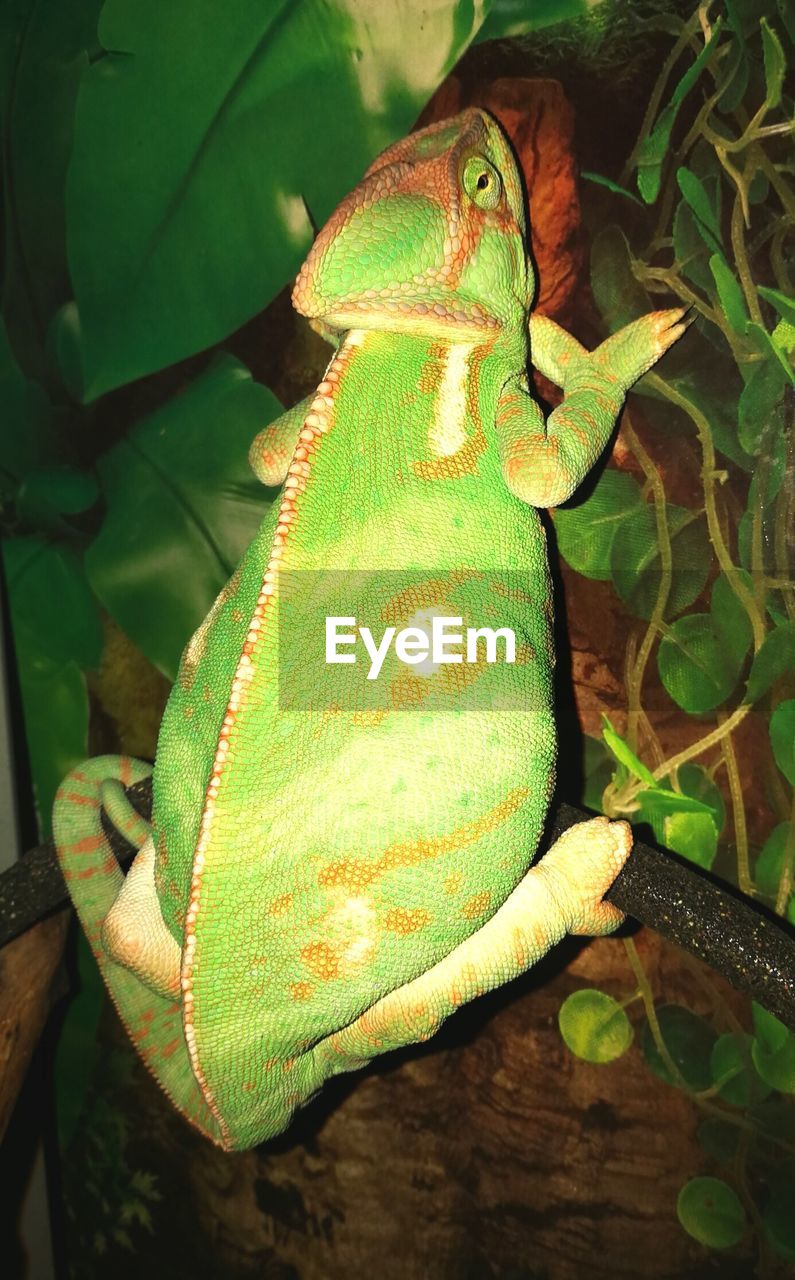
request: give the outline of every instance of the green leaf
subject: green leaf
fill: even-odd
[[[649,204],[655,201],[659,193],[662,165],[670,150],[670,137],[682,102],[696,82],[715,49],[722,25],[722,20],[719,16],[712,29],[710,37],[676,86],[669,103],[661,112],[650,133],[643,141],[638,151],[637,162],[637,184],[644,201]]]
[[[718,102],[719,109],[726,113],[733,112],[743,99],[749,82],[749,63],[744,43],[740,39],[732,42],[729,55],[724,64],[721,79],[723,86]]]
[[[746,1107],[761,1102],[770,1092],[770,1088],[759,1076],[754,1067],[751,1054],[752,1037],[744,1033],[726,1033],[716,1041],[711,1054],[711,1067],[714,1084],[724,1081],[719,1091],[722,1098],[733,1106]]]
[[[689,1088],[700,1092],[712,1084],[711,1055],[716,1036],[710,1025],[686,1007],[673,1004],[659,1006],[657,1013],[661,1034],[669,1053]],[[660,1079],[670,1084],[676,1084],[658,1051],[648,1025],[642,1037],[642,1050],[649,1066]]]
[[[756,1001],[752,1001],[752,1015],[754,1026],[755,1039],[763,1053],[770,1055],[775,1054],[786,1045],[790,1033],[785,1025]]]
[[[602,740],[583,734],[585,784],[581,798],[582,804],[587,808],[597,812],[603,812],[603,795],[612,778],[615,767],[614,760]]]
[[[641,207],[643,207],[641,203],[634,194],[609,178],[603,175],[594,172],[580,170],[580,178],[606,188],[612,192],[630,200]]]
[[[721,571],[713,585],[710,602],[710,612],[716,632],[726,646],[735,662],[740,666],[746,658],[752,642],[753,632],[751,621],[744,605],[732,586],[729,576]],[[742,570],[736,570],[732,578],[742,585],[753,596],[753,585],[750,575]]]
[[[739,334],[743,334],[749,319],[742,288],[726,262],[722,254],[716,253],[709,258],[709,265],[717,290],[720,303],[732,328]]]
[[[795,699],[790,699],[779,704],[774,711],[769,724],[770,738],[777,766],[791,784],[795,787]]]
[[[718,833],[712,814],[680,812],[666,816],[664,820],[664,842],[667,847],[705,869],[710,869],[716,856]]]
[[[782,402],[786,380],[780,365],[777,361],[763,360],[753,370],[741,394],[738,405],[738,436],[743,448],[751,455],[759,454],[764,446],[766,433],[773,421],[779,422],[781,414],[776,414],[776,409]]]
[[[662,165],[669,152],[671,133],[678,114],[678,106],[670,102],[662,111],[653,128],[639,147],[637,157],[637,186],[644,202],[648,204],[654,203],[659,193],[661,183]]]
[[[678,620],[668,629],[661,642],[658,653],[658,667],[661,680],[670,697],[684,710],[691,714],[703,714],[724,702],[730,695],[737,681],[738,672],[734,663],[730,662],[713,627],[710,615],[702,613],[688,615]]]
[[[784,1093],[795,1093],[795,1036],[780,1021],[753,1001],[752,1008],[755,1034],[752,1049],[753,1062],[761,1078],[772,1087]]]
[[[719,789],[700,766],[686,763],[677,770],[677,780],[681,791],[673,791],[657,785],[654,789],[639,792],[636,798],[639,806],[639,818],[651,824],[656,839],[662,844],[667,844],[665,826],[666,817],[675,814],[701,813],[709,815],[717,832],[721,831],[725,822],[725,805]]]
[[[493,0],[485,21],[478,31],[473,42],[478,43],[490,40],[499,40],[527,35],[542,28],[582,17],[591,13],[592,5],[588,0],[535,0],[531,6],[524,0]]]
[[[629,1048],[633,1037],[633,1030],[624,1010],[613,998],[596,989],[585,989],[574,993],[566,999],[559,1010],[558,1021],[561,1035],[567,1046],[574,1055],[589,1062],[603,1064],[617,1059]]]
[[[594,239],[591,251],[591,286],[596,304],[609,330],[614,332],[626,324],[653,309],[649,296],[632,271],[632,261],[628,242],[622,230],[614,223],[602,230]]]
[[[70,301],[61,306],[52,318],[47,332],[46,347],[52,366],[57,369],[61,382],[72,400],[79,402],[83,399],[82,338],[79,313],[75,301]]]
[[[779,37],[774,29],[769,26],[767,20],[763,17],[760,24],[762,37],[766,91],[766,103],[768,108],[772,109],[778,106],[781,100],[782,87],[786,68],[786,57]]]
[[[781,319],[776,325],[771,335],[771,340],[788,367],[789,362],[795,352],[795,326],[786,319]]]
[[[88,697],[84,675],[74,661],[55,665],[35,647],[35,640],[26,631],[18,635],[15,628],[14,636],[28,756],[41,837],[50,835],[52,808],[56,791],[65,775],[88,755]]]
[[[779,885],[787,863],[795,851],[795,825],[790,822],[782,822],[771,831],[760,853],[754,869],[754,878],[759,891],[768,898],[775,899],[778,893]]]
[[[626,767],[631,774],[653,787],[657,785],[653,774],[639,759],[627,744],[614,729],[608,717],[603,714],[602,719],[602,726],[603,736],[606,744],[618,761]]]
[[[99,599],[151,662],[173,680],[184,644],[201,621],[253,537],[265,513],[270,495],[252,476],[246,459],[249,446],[257,432],[280,413],[280,404],[267,389],[253,381],[244,366],[228,355],[218,359],[184,391],[135,427],[128,440],[120,442],[100,461],[98,471],[109,508],[105,523],[86,555],[88,577]]]
[[[617,529],[611,548],[611,574],[617,593],[635,616],[647,619],[651,617],[659,590],[662,570],[655,509],[651,505],[645,504],[630,512]],[[685,509],[669,503],[665,508],[670,539],[673,568],[672,579],[664,614],[667,619],[674,616],[694,601],[702,591],[709,569],[711,555],[704,519]]]
[[[681,1224],[690,1236],[709,1248],[721,1249],[734,1247],[742,1238],[746,1229],[746,1214],[735,1191],[722,1180],[712,1177],[697,1177],[690,1180],[680,1191],[677,1201],[677,1215]]]
[[[775,289],[763,286],[757,286],[758,293],[773,306],[780,316],[791,324],[795,324],[795,302],[786,295]]]
[[[215,344],[264,307],[296,272],[313,239],[307,206],[320,226],[382,148],[407,132],[419,111],[474,37],[486,11],[467,0],[429,7],[423,0],[363,7],[358,0],[230,0],[220,9],[216,0],[106,0],[98,33],[106,53],[87,69],[81,80],[67,188],[68,259],[81,322],[85,394],[87,399]],[[420,42],[406,42],[407,30],[422,31]]]
[[[685,398],[707,418],[716,448],[748,472],[752,471],[754,462],[739,445],[737,426],[737,404],[744,384],[736,365],[726,352],[718,349],[699,330],[699,321],[695,322],[683,341],[666,353],[663,371],[659,375],[666,384]],[[661,405],[657,421],[667,434],[677,422],[681,422],[686,430],[692,434],[693,422],[689,415],[666,399],[661,392],[649,387],[647,379],[642,379],[633,392],[649,397],[649,407]],[[705,289],[712,286],[706,256],[703,263],[708,279]],[[724,340],[721,334],[718,340],[723,344]]]
[[[789,382],[795,386],[795,373],[792,368],[787,353],[780,343],[774,341],[771,335],[760,325],[750,320],[746,329],[746,335],[752,342],[759,354],[766,358],[772,358],[779,363]]]
[[[94,476],[71,467],[62,465],[31,472],[21,484],[17,497],[17,513],[23,523],[48,532],[61,532],[70,528],[60,517],[66,515],[78,515],[88,510],[98,499],[98,488]]]
[[[677,620],[667,630],[658,649],[658,667],[663,685],[676,703],[691,714],[703,714],[722,703],[734,690],[751,643],[752,631],[748,615],[732,589],[727,577],[721,574],[714,584],[709,614],[692,614]],[[748,574],[741,574],[746,586],[750,589]]]
[[[777,627],[768,634],[754,658],[749,677],[744,702],[753,704],[762,697],[781,676],[791,672],[795,669],[795,623],[788,621],[785,625]]]
[[[83,568],[78,558],[68,547],[33,536],[4,540],[2,550],[12,623],[19,662],[27,651],[58,670],[73,660],[85,669],[98,667],[102,650],[103,634],[95,600],[88,586]],[[48,669],[47,678],[55,677]]]
[[[640,488],[631,476],[607,467],[587,500],[575,506],[556,510],[554,514],[555,536],[559,552],[570,566],[585,577],[598,580],[608,580],[610,576],[610,551],[616,532],[622,521],[643,504]]]
[[[80,76],[88,61],[87,52],[96,49],[96,24],[102,0],[73,4],[57,0],[19,0],[18,4],[2,6],[6,41],[10,54],[4,115],[6,123],[4,176],[6,228],[6,258],[2,303],[15,349],[27,371],[42,377],[46,371],[44,348],[47,325],[56,308],[70,296],[65,239],[65,188],[67,164],[71,149],[75,103]]]
[[[742,564],[748,569],[757,567],[753,543],[757,522],[759,526],[759,552],[761,568],[774,576],[777,572],[775,553],[776,541],[776,500],[787,472],[787,434],[780,430],[780,415],[775,413],[762,433],[761,444],[750,483],[745,509],[738,528],[738,548]],[[772,593],[768,593],[767,607],[774,622],[776,608],[781,612],[781,604]],[[775,625],[782,625],[786,619],[782,616]]]
[[[706,244],[710,246],[715,253],[722,253],[720,227],[715,209],[700,179],[684,165],[677,170],[677,180],[681,193],[695,216],[696,225]]]
[[[685,200],[680,200],[677,206],[673,222],[673,231],[674,253],[677,266],[687,278],[699,288],[708,294],[713,286],[713,278],[709,265],[710,251],[699,231],[695,215]]]

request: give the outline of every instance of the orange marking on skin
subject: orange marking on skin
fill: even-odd
[[[409,909],[400,907],[391,909],[386,912],[384,923],[384,928],[389,932],[402,936],[407,936],[417,932],[425,927],[431,920],[431,915],[427,910],[420,908]]]
[[[483,915],[488,909],[491,903],[492,896],[489,891],[483,891],[469,898],[462,909],[461,914],[466,918],[471,920]]]
[[[82,870],[68,869],[64,869],[64,879],[71,881],[86,881],[90,879],[94,876],[103,874],[107,875],[118,869],[118,863],[112,854],[101,865],[88,868]]]
[[[63,846],[63,852],[71,854],[81,854],[95,852],[106,845],[106,840],[103,834],[88,836],[78,841]]]
[[[486,437],[482,424],[478,422],[475,431],[455,453],[437,458],[412,461],[411,468],[414,474],[423,481],[433,481],[443,479],[450,479],[477,474],[477,463],[486,448]]]
[[[285,914],[292,907],[295,895],[291,892],[287,892],[276,897],[266,909],[266,913],[270,916],[279,916]]]
[[[341,887],[355,894],[372,884],[377,878],[394,869],[419,865],[425,861],[471,845],[498,826],[518,810],[530,794],[529,787],[518,787],[511,790],[506,797],[485,814],[445,834],[431,837],[419,837],[412,840],[397,842],[387,847],[381,856],[371,863],[362,859],[346,858],[329,865],[320,872],[318,883],[323,887]]]
[[[314,990],[314,985],[307,981],[301,981],[289,984],[288,989],[290,996],[294,1001],[299,1002],[308,1000],[312,997]]]
[[[302,962],[315,978],[321,981],[326,981],[338,977],[340,972],[340,964],[338,952],[327,943],[323,941],[315,941],[302,948],[299,955]]]
[[[380,611],[379,619],[389,625],[405,624],[411,616],[419,610],[433,606],[452,607],[451,593],[454,588],[465,582],[480,579],[483,575],[475,570],[452,570],[445,577],[429,578],[411,584],[391,597]]]
[[[92,795],[86,795],[75,792],[62,792],[61,798],[73,804],[98,809],[100,805],[99,799]]]
[[[453,871],[446,876],[443,882],[443,888],[446,893],[450,895],[455,895],[462,889],[464,877],[461,871]]]
[[[182,1042],[180,1037],[176,1037],[167,1043],[160,1051],[161,1055],[166,1058],[170,1058],[179,1048]]]
[[[130,758],[123,756],[119,760],[119,779],[124,787],[129,786],[132,775],[132,766]]]

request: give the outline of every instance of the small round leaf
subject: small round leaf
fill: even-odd
[[[566,999],[560,1009],[558,1017],[559,1027],[564,1042],[574,1055],[592,1063],[607,1063],[621,1056],[630,1047],[634,1031],[624,1010],[612,997],[595,989],[585,989],[574,993]]]
[[[744,1209],[735,1191],[722,1180],[712,1177],[697,1177],[690,1180],[680,1191],[677,1201],[677,1215],[682,1226],[697,1241],[710,1248],[731,1248],[741,1240],[746,1228],[746,1218]]]

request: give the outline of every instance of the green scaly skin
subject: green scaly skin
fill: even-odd
[[[473,110],[410,137],[382,154],[320,234],[294,286],[294,304],[337,348],[317,394],[260,433],[251,460],[263,481],[284,484],[283,493],[186,652],[163,720],[154,775],[154,826],[124,883],[98,827],[99,795],[124,805],[103,779],[126,779],[145,766],[110,758],[89,763],[66,780],[55,803],[55,836],[72,895],[116,1004],[148,1065],[188,1118],[225,1149],[249,1147],[280,1132],[326,1078],[403,1044],[427,1039],[457,1006],[528,968],[567,932],[605,933],[621,916],[601,899],[630,852],[629,828],[600,818],[571,830],[530,870],[554,783],[555,733],[552,711],[551,597],[543,529],[536,510],[569,498],[605,447],[628,389],[685,330],[681,309],[647,315],[589,353],[548,318],[527,319],[535,286],[526,250],[522,190],[514,160],[498,125],[484,112]],[[342,599],[345,614],[407,625],[430,612],[490,619],[514,628],[521,654],[515,666],[479,664],[455,685],[446,666],[423,679],[389,658],[382,674],[383,704],[362,712],[345,700],[304,710],[279,703],[284,681],[305,674],[313,626]],[[530,347],[534,365],[564,388],[564,402],[546,421],[529,394],[525,371]],[[335,688],[353,696],[354,667],[343,667]],[[289,615],[291,643],[279,645],[279,619]]]

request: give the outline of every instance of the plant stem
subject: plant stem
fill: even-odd
[[[749,858],[746,817],[741,783],[731,734],[726,734],[721,742],[721,750],[727,773],[727,778],[732,805],[737,857],[738,884],[742,892],[749,896],[756,895],[756,887],[751,876]],[[727,720],[725,713],[721,712],[718,717],[720,725],[725,725]]]
[[[795,861],[795,796],[793,799],[788,835],[782,865],[782,872],[778,886],[775,907],[776,913],[781,916],[785,914],[792,890],[793,878],[793,872]]]
[[[702,738],[664,762],[652,771],[655,779],[659,780],[673,773],[681,766],[718,744],[740,724],[751,709],[750,705],[742,704],[720,725]]]
[[[648,373],[646,377],[648,384],[685,411],[696,426],[702,451],[702,477],[707,521],[710,538],[720,567],[726,576],[732,590],[745,608],[752,626],[755,652],[761,647],[766,633],[765,622],[753,593],[749,590],[732,561],[720,527],[715,499],[716,462],[710,427],[706,417],[690,399],[655,373]]]
[[[667,523],[667,506],[665,492],[659,473],[635,432],[626,412],[622,426],[630,448],[639,462],[653,494],[661,568],[660,582],[652,613],[636,658],[627,677],[628,722],[627,735],[631,746],[636,749],[637,743],[642,684],[646,667],[655,641],[659,633],[672,582],[673,564],[669,529]]]

